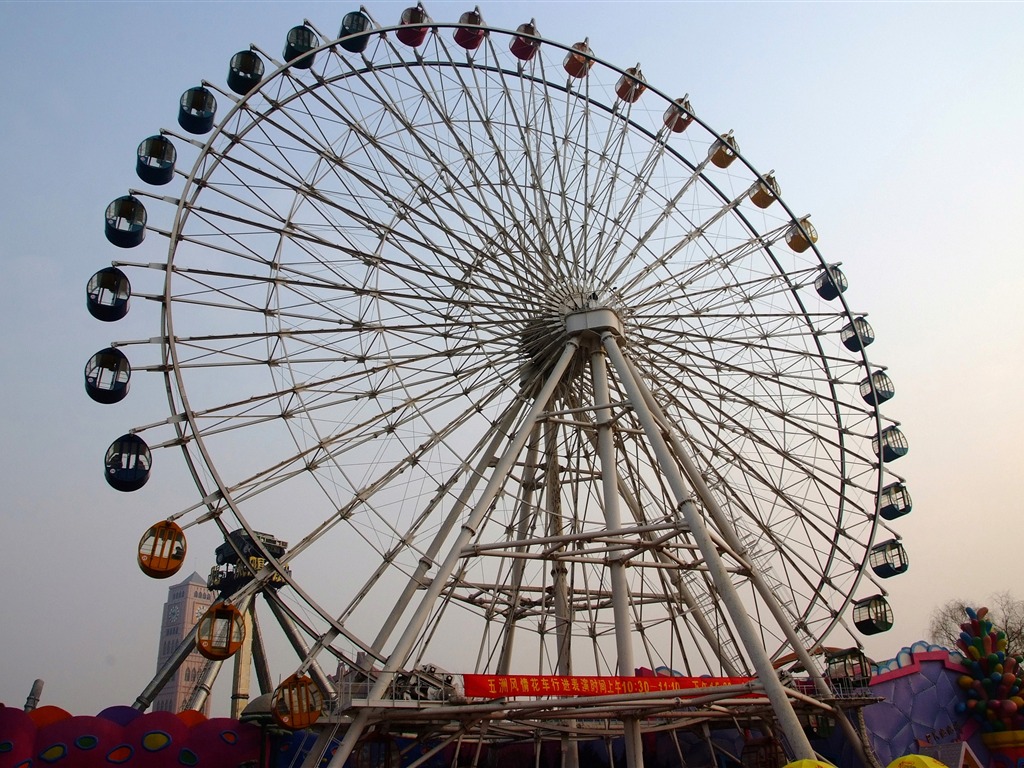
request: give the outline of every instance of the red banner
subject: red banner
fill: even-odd
[[[472,698],[556,697],[615,695],[664,691],[691,696],[698,695],[708,688],[744,684],[756,679],[751,677],[694,677],[660,676],[629,677],[605,676],[503,675],[463,674],[465,696]]]

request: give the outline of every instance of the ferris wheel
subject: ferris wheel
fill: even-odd
[[[695,675],[768,678],[776,658],[884,630],[893,624],[881,579],[906,571],[906,555],[889,523],[911,510],[906,484],[888,465],[908,451],[905,437],[878,409],[895,391],[886,371],[867,359],[874,330],[848,303],[846,277],[819,252],[810,219],[786,206],[774,174],[759,172],[742,154],[734,133],[711,129],[687,97],[648,85],[639,65],[621,69],[600,59],[586,39],[567,46],[544,39],[533,21],[511,30],[488,26],[477,9],[452,22],[436,21],[417,5],[388,27],[363,10],[345,15],[337,37],[306,22],[288,31],[282,56],[252,46],[231,58],[225,87],[206,81],[181,94],[177,124],[140,142],[136,169],[145,186],[111,202],[105,220],[109,242],[145,255],[116,261],[88,282],[89,309],[99,320],[118,321],[144,297],[160,307],[159,336],[145,343],[115,343],[90,358],[85,374],[89,396],[109,404],[126,397],[133,370],[156,371],[166,385],[169,415],[113,440],[104,459],[107,481],[119,491],[136,491],[179,452],[199,489],[194,505],[167,513],[139,544],[142,570],[162,578],[180,568],[190,527],[217,526],[225,536],[215,581],[223,599],[209,616],[206,651],[217,656],[216,619],[242,626],[262,594],[294,655],[267,662],[338,708],[333,670],[359,670],[377,697],[434,679],[441,691],[452,674],[626,676],[641,668]]]

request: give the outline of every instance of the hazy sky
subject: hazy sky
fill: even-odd
[[[915,511],[897,522],[910,558],[910,572],[888,583],[897,622],[892,632],[866,640],[868,653],[881,660],[924,636],[931,607],[954,597],[981,599],[1007,589],[1024,598],[1021,533],[1022,377],[1024,254],[1017,233],[1024,203],[1024,161],[1016,144],[1024,134],[1024,5],[1014,3],[870,3],[496,2],[480,6],[488,23],[508,28],[535,16],[542,36],[569,43],[587,36],[597,55],[622,67],[641,62],[648,81],[669,92],[688,93],[701,118],[722,131],[734,129],[744,155],[761,171],[775,170],[789,206],[812,215],[826,259],[844,263],[851,305],[868,313],[877,336],[871,360],[887,366],[898,392],[884,411],[901,422],[911,450],[894,469],[908,478]],[[0,515],[0,702],[21,706],[35,678],[45,679],[44,701],[83,715],[133,700],[152,675],[165,583],[148,580],[137,569],[133,551],[145,526],[194,500],[192,486],[165,481],[160,490],[127,496],[111,490],[101,478],[103,450],[128,427],[161,419],[167,407],[158,396],[130,399],[113,410],[91,402],[83,391],[82,368],[91,354],[124,334],[94,320],[85,312],[84,282],[114,257],[101,232],[105,205],[134,184],[134,149],[142,138],[174,123],[178,94],[204,78],[222,83],[230,56],[252,42],[278,53],[287,29],[307,18],[322,29],[335,31],[345,8],[334,2],[0,3],[0,59],[7,74],[0,117],[0,261],[5,273],[2,289],[3,499]],[[376,2],[367,7],[382,23],[396,21],[405,3]],[[455,21],[468,4],[429,2],[434,19]]]

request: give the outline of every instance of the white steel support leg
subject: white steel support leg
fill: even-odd
[[[514,405],[509,407],[495,430],[493,438],[481,455],[479,464],[469,473],[467,481],[455,503],[418,563],[415,571],[409,579],[403,592],[373,641],[372,650],[375,655],[379,655],[388,641],[398,622],[415,595],[427,581],[427,573],[432,566],[443,544],[459,519],[469,499],[480,481],[486,474],[486,468],[499,449],[501,443],[512,428],[516,417],[521,411],[520,407]]]
[[[594,403],[606,527],[614,532],[621,528],[614,439],[612,432],[612,417],[605,354],[598,348],[591,354],[591,368],[594,391]],[[633,675],[635,668],[633,653],[628,586],[623,558],[626,553],[614,552],[608,556],[619,676]],[[623,723],[627,768],[643,768],[643,757],[639,723],[636,717],[623,718]]]
[[[302,633],[287,612],[276,592],[268,590],[263,594],[278,623],[298,657],[304,660],[304,671],[308,671],[311,677],[326,700],[336,698],[335,688],[320,665],[315,656],[311,656],[311,650]]]
[[[242,712],[249,701],[252,661],[253,635],[253,612],[255,608],[255,601],[250,601],[248,608],[242,613],[244,625],[245,638],[241,647],[235,654],[233,660],[233,674],[231,704],[231,718],[240,719]]]
[[[253,631],[252,640],[253,665],[257,678],[257,684],[261,695],[274,691],[274,686],[266,655],[261,625],[254,604],[250,613]]]
[[[205,665],[200,681],[196,682],[188,700],[185,705],[186,709],[202,710],[216,680],[224,661],[222,658],[221,660],[209,662]],[[237,600],[235,606],[243,616],[248,612],[252,599],[252,595],[246,595]],[[194,630],[198,631],[198,621]],[[244,642],[248,642],[248,635]]]
[[[196,623],[160,668],[154,678],[137,698],[132,707],[140,711],[145,711],[178,669],[195,648],[195,642],[198,626]]]
[[[785,690],[775,671],[752,622],[738,595],[718,551],[693,501],[691,491],[666,443],[661,427],[650,408],[643,387],[624,357],[613,334],[607,331],[602,337],[603,346],[625,390],[636,415],[642,426],[666,479],[676,498],[679,508],[703,557],[709,573],[730,616],[786,738],[797,759],[814,759],[814,752],[801,726]]]
[[[708,513],[715,522],[727,544],[747,562],[752,583],[777,622],[820,695],[827,697],[833,694],[807,649],[764,578],[752,565],[741,541],[686,451],[668,419],[649,391],[641,385],[646,403],[661,424],[687,476]],[[835,708],[836,719],[850,744],[865,765],[877,764],[877,758],[873,762],[867,752],[869,748],[862,740],[842,710]],[[639,382],[640,378],[632,362],[626,359],[634,380]]]
[[[517,627],[517,615],[520,605],[522,584],[526,566],[526,558],[514,558],[510,571],[510,592],[514,597],[512,603],[508,605],[506,618],[502,635],[501,649],[496,670],[497,674],[508,675],[511,670],[512,654]],[[535,483],[531,473],[538,463],[538,451],[539,429],[535,429],[528,448],[525,463],[528,480],[517,514],[516,540],[521,542],[527,538],[530,522],[530,511],[534,503]],[[516,548],[517,555],[526,552],[526,546],[520,546]]]
[[[557,650],[556,667],[557,674],[567,677],[572,676],[571,633],[572,616],[568,590],[566,564],[558,558],[553,561],[551,573],[552,580]],[[548,513],[548,536],[559,537],[565,535],[561,502],[560,474],[557,463],[548,463],[545,500]],[[562,768],[579,768],[578,745],[571,732],[575,727],[575,720],[567,720],[566,724],[570,732],[562,735],[560,746]],[[546,422],[542,427],[546,444],[545,455],[550,456],[555,455],[560,427],[557,422]],[[564,543],[558,552],[565,552]]]
[[[201,711],[205,705],[223,665],[223,660],[207,661],[201,674],[201,678],[194,685],[189,697],[185,702],[184,709],[190,709]]]
[[[369,702],[380,699],[407,661],[422,628],[441,593],[446,587],[449,579],[463,557],[463,549],[471,540],[506,478],[513,469],[539,418],[546,408],[556,388],[578,349],[578,342],[570,340],[539,391],[525,420],[494,468],[480,497],[462,526],[444,561],[439,566],[414,613],[370,691],[368,697]],[[357,713],[327,768],[342,768],[369,720],[369,713],[365,709]]]

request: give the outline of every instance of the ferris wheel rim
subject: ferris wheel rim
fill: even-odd
[[[250,529],[245,514],[238,507],[229,487],[220,477],[217,471],[217,463],[206,449],[203,438],[205,430],[195,421],[195,413],[188,399],[188,389],[182,376],[182,368],[178,359],[176,345],[178,340],[174,333],[173,308],[176,305],[170,282],[174,276],[173,262],[180,242],[181,229],[187,222],[187,215],[179,221],[178,214],[171,234],[171,244],[166,268],[165,298],[163,312],[166,329],[165,340],[168,358],[171,360],[170,370],[164,372],[168,378],[168,394],[172,388],[170,381],[172,373],[176,381],[173,387],[180,404],[172,402],[173,411],[183,414],[188,421],[190,434],[187,441],[184,433],[179,434],[183,442],[190,442],[199,449],[206,472],[213,474],[214,483],[220,491],[220,500],[231,509],[236,519],[253,536],[255,529]],[[263,84],[241,99],[240,98],[225,117],[220,120],[200,153],[186,182],[186,192],[192,189],[197,177],[197,170],[210,157],[210,149],[216,140],[226,130],[229,120],[242,109],[247,100],[261,92]],[[286,579],[308,604],[316,607],[325,620],[332,621],[330,612],[322,608],[289,576]],[[181,195],[178,212],[191,214],[193,203],[203,190],[203,185],[193,187],[194,196],[188,201],[188,194]],[[217,167],[224,159],[216,155],[212,155],[215,161],[207,167],[203,182],[217,170]],[[288,63],[279,64],[278,69],[266,79],[269,82],[275,78],[282,77],[290,68]],[[737,157],[757,179],[764,179],[737,150]],[[461,27],[464,25],[432,22],[428,25],[434,30]],[[624,75],[625,71],[592,56],[596,64]],[[486,27],[487,34],[501,34],[510,36],[517,34],[511,30]],[[333,81],[325,80],[312,85],[307,84],[304,93],[313,91]],[[298,90],[274,110],[287,108],[287,101],[301,99],[301,93]],[[792,221],[799,221],[780,196],[778,200]],[[398,27],[376,29],[367,34],[381,35],[397,30]],[[338,41],[322,42],[316,53],[331,49]],[[551,45],[568,52],[571,47],[543,39],[543,44]],[[821,266],[827,266],[815,244],[810,244]],[[854,318],[844,298],[841,299],[846,317]],[[860,354],[863,360],[863,368],[870,371],[866,354],[862,348]],[[716,190],[724,204],[733,199],[716,188]],[[705,130],[714,135],[714,133],[698,116],[693,116]],[[877,408],[874,410],[878,431],[881,430],[881,418]],[[883,481],[883,472],[877,473],[877,486],[879,491]],[[600,106],[610,113],[613,107],[588,100],[588,102]],[[664,93],[651,89],[668,103],[672,100]],[[785,275],[786,271],[776,258],[775,263],[780,274]],[[294,198],[294,205],[297,209],[302,203],[297,192]],[[199,474],[193,469],[193,476],[202,491]],[[846,602],[850,603],[856,584],[851,587]],[[790,291],[799,300],[794,284],[790,282]],[[752,233],[758,232],[757,228],[744,220]],[[407,67],[408,63],[395,63],[394,68]],[[867,557],[867,548],[865,546],[862,567]],[[680,158],[693,169],[693,165],[680,155]],[[457,65],[472,68],[472,62]],[[833,401],[838,409],[838,398],[833,395]],[[252,130],[256,123],[251,124],[245,130]],[[820,345],[818,345],[819,354],[825,355]],[[287,238],[282,230],[281,239]],[[870,538],[874,540],[874,528]],[[444,62],[435,62],[438,65],[444,65]],[[843,435],[840,433],[839,440],[842,441]],[[743,212],[737,214],[740,219]],[[846,475],[840,470],[840,476]],[[188,459],[191,468],[192,460]]]

